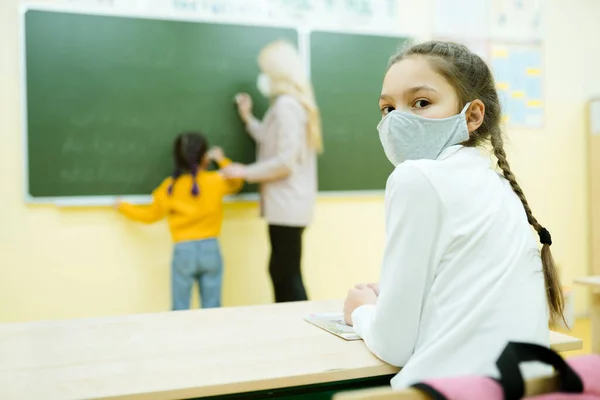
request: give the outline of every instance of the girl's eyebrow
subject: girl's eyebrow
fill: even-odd
[[[421,86],[416,86],[409,89],[404,92],[407,93],[414,93],[420,91],[429,91],[438,92],[434,88],[426,85],[419,85]]]
[[[412,94],[421,91],[427,91],[438,92],[434,88],[427,85],[418,85],[420,86],[415,86],[406,90],[405,90],[404,94]],[[387,100],[392,99],[392,96],[386,94],[382,94],[379,99],[380,100]]]

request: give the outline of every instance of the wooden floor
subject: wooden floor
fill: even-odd
[[[570,330],[563,328],[555,328],[556,331],[572,336],[579,338],[583,341],[583,346],[581,350],[571,351],[563,353],[561,354],[566,358],[579,355],[591,353],[591,324],[589,318],[577,318],[574,324]]]

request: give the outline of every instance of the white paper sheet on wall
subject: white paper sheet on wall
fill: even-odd
[[[600,135],[600,99],[598,100],[593,100],[590,104],[590,131],[592,135]]]
[[[480,0],[435,0],[433,12],[433,32],[435,37],[475,38],[484,38],[488,36],[489,32],[489,2]]]
[[[536,41],[542,39],[542,13],[544,0],[491,0],[490,17],[490,37],[496,40]]]

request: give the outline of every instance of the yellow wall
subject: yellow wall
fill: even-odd
[[[51,206],[31,206],[23,203],[24,176],[22,168],[21,97],[20,76],[18,63],[17,0],[1,0],[0,8],[0,194],[0,322],[161,311],[169,308],[169,273],[170,245],[166,226],[162,223],[150,227],[127,222],[111,209],[62,209]],[[592,39],[600,37],[600,28],[594,24],[600,12],[600,3],[594,0],[579,0],[575,2],[547,0],[545,54],[546,128],[541,131],[510,131],[509,153],[515,170],[539,220],[551,230],[555,242],[554,253],[566,282],[587,272],[588,258],[587,222],[588,218],[584,106],[591,87],[600,88],[593,71],[600,71],[600,55],[592,50]],[[317,299],[341,297],[354,282],[377,279],[383,243],[383,203],[381,198],[336,200],[322,199],[318,204],[315,223],[306,233],[305,277],[311,297]],[[268,248],[265,224],[258,219],[256,205],[232,204],[227,207],[222,239],[226,268],[224,305],[258,304],[270,301],[271,291],[266,270]],[[585,312],[587,306],[585,292],[578,292],[577,312]]]

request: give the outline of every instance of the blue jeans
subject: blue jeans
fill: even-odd
[[[204,240],[181,242],[175,244],[172,262],[172,290],[173,310],[184,310],[189,309],[191,292],[194,281],[198,282],[201,304],[202,308],[210,308],[221,307],[221,297],[223,265],[220,247],[216,238]]]

